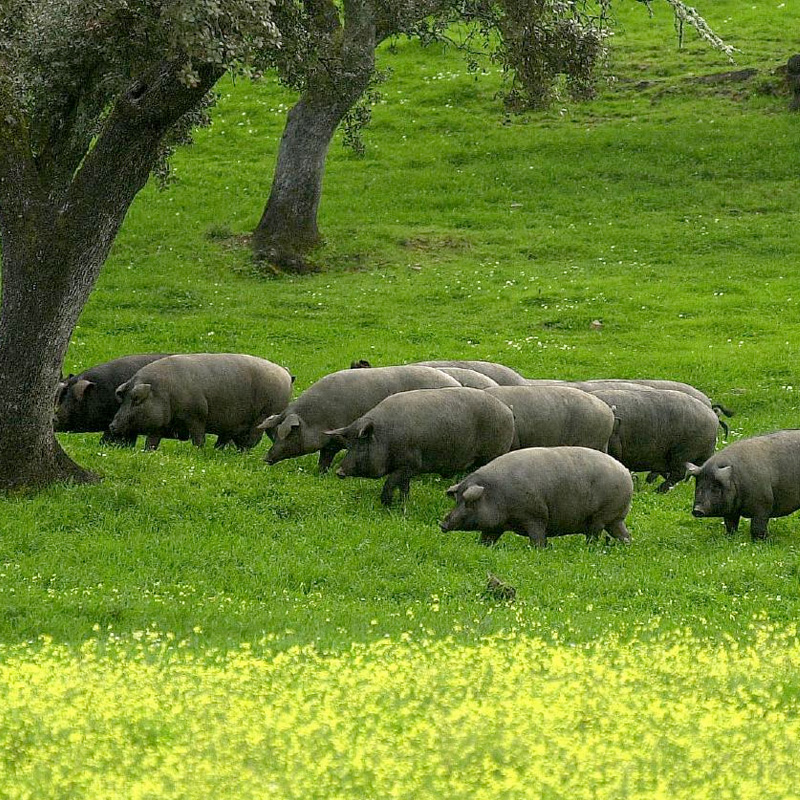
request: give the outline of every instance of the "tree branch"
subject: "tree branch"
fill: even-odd
[[[204,65],[197,69],[198,79],[196,85],[188,86],[180,80],[178,63],[162,62],[135,80],[117,100],[102,128],[94,145],[73,178],[61,210],[61,222],[66,235],[84,241],[95,228],[107,232],[109,246],[134,198],[145,184],[157,160],[161,144],[169,129],[187,113],[198,107],[205,96],[224,73],[224,69],[216,65]]]

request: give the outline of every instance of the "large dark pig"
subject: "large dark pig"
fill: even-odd
[[[172,435],[174,431],[184,431],[196,446],[203,446],[206,433],[217,434],[216,448],[232,442],[240,449],[247,449],[257,444],[262,435],[257,425],[265,416],[284,409],[291,395],[292,376],[285,368],[264,359],[244,354],[206,354],[172,355],[143,367],[117,390],[121,405],[110,426],[111,433],[121,436],[130,436],[141,433],[148,434],[148,447],[156,447],[160,438]]]
[[[467,388],[484,389],[499,387],[498,383],[488,376],[474,370],[458,367],[438,367],[438,369],[451,377],[455,378],[460,385]]]
[[[390,505],[396,487],[404,497],[409,494],[411,476],[424,473],[452,474],[489,461],[509,450],[514,434],[513,414],[507,406],[483,390],[461,387],[405,392],[388,397],[367,413],[346,427],[329,431],[348,451],[337,473],[341,477],[359,477],[380,478],[388,475],[380,498],[384,505]]]
[[[619,541],[630,542],[630,535],[625,525],[625,518],[630,510],[633,488],[630,473],[614,458],[596,450],[581,447],[524,448],[501,456],[448,489],[446,493],[456,501],[456,506],[439,525],[443,531],[468,530],[481,531],[481,544],[494,544],[505,531],[512,531],[529,538],[532,545],[543,548],[548,537],[579,533],[594,538],[604,530]]]
[[[100,442],[132,446],[136,441],[136,435],[116,436],[109,431],[109,426],[119,407],[119,402],[115,394],[117,387],[128,380],[142,367],[164,357],[169,354],[139,354],[121,357],[92,367],[76,375],[70,375],[59,383],[57,390],[53,423],[55,432],[104,432]]]
[[[800,508],[800,430],[785,430],[738,441],[726,447],[707,460],[700,466],[690,463],[686,465],[689,475],[696,477],[695,498],[693,512],[695,517],[722,517],[728,534],[736,532],[741,517],[751,518],[750,532],[753,540],[767,538],[769,518],[789,515]]]
[[[685,462],[702,462],[711,456],[715,450],[718,419],[715,413],[706,405],[684,393],[670,390],[645,391],[622,389],[602,389],[592,393],[610,406],[619,422],[609,440],[608,452],[633,472],[645,471],[663,476],[665,480],[658,488],[658,492],[666,492],[685,477]]]
[[[553,385],[549,386],[504,386],[485,390],[506,404],[513,412],[515,424],[514,449],[530,447],[550,447],[564,445],[587,447],[605,452],[615,424],[614,414],[605,402],[590,394],[570,387]]]
[[[436,367],[453,367],[469,369],[485,375],[491,378],[499,385],[526,385],[526,379],[516,371],[502,364],[492,362],[468,360],[433,360],[429,361],[416,362],[420,365]]]
[[[272,439],[273,445],[263,460],[270,464],[319,451],[319,470],[323,473],[329,469],[335,455],[343,448],[338,440],[334,441],[327,431],[348,425],[391,395],[411,390],[461,386],[455,379],[434,368],[410,365],[361,369],[346,369],[324,376],[306,390],[283,411],[268,418],[259,427]]]

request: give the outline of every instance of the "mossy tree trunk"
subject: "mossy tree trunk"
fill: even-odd
[[[338,14],[320,12],[320,25],[325,28],[320,51],[320,65],[310,77],[299,100],[288,113],[286,126],[280,143],[275,171],[267,204],[260,221],[253,233],[252,242],[255,259],[265,260],[285,270],[299,272],[307,269],[306,256],[321,240],[317,221],[327,154],[336,129],[368,88],[374,72],[376,37],[375,13],[371,3],[364,0],[350,0],[344,3],[344,24],[340,23]]]
[[[0,492],[64,480],[89,481],[96,477],[73,462],[60,447],[53,433],[53,403],[61,368],[74,327],[94,285],[128,209],[157,162],[161,142],[168,129],[186,113],[196,108],[222,73],[214,68],[202,73],[198,85],[189,88],[179,81],[177,67],[165,61],[144,78],[134,82],[115,104],[94,144],[75,172],[62,182],[49,177],[66,171],[45,169],[32,153],[24,116],[0,81],[0,239],[2,243],[2,300],[0,304]]]

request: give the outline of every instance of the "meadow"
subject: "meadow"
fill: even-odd
[[[69,454],[104,477],[98,486],[63,486],[0,501],[0,798],[524,797],[548,798],[786,798],[798,796],[797,738],[800,707],[800,518],[772,520],[768,542],[750,542],[747,522],[730,538],[719,520],[692,519],[692,482],[661,496],[640,480],[629,519],[631,546],[587,545],[581,537],[563,537],[540,553],[510,532],[492,549],[479,546],[477,533],[442,534],[437,525],[451,507],[441,477],[416,478],[406,504],[381,508],[378,482],[317,475],[315,456],[266,466],[266,442],[246,454],[165,441],[156,453],[102,448],[96,435],[59,435]],[[252,265],[245,241],[263,209],[290,95],[269,76],[259,83],[222,81],[212,126],[173,159],[177,181],[164,192],[150,184],[136,201],[73,338],[64,371],[73,372],[129,352],[248,352],[286,365],[297,377],[295,392],[360,357],[379,365],[439,357],[502,361],[531,378],[648,377],[688,381],[735,410],[730,439],[799,425],[798,128],[776,68],[787,61],[800,12],[791,5],[708,0],[699,8],[722,38],[740,48],[734,65],[687,33],[679,50],[667,4],[621,3],[613,41],[613,74],[591,102],[509,117],[496,95],[503,79],[494,63],[472,75],[456,53],[405,41],[381,51],[381,65],[392,69],[359,156],[335,142],[330,152],[320,222],[328,243],[314,255],[320,271],[303,277],[273,275]],[[498,601],[484,590],[490,571],[516,588],[515,602]],[[720,74],[753,67],[754,77],[726,79]]]

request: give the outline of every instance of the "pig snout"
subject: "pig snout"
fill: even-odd
[[[694,517],[705,517],[707,512],[704,508],[699,505],[695,505],[693,509],[692,513]]]

